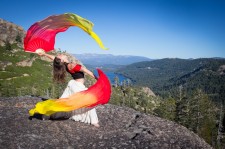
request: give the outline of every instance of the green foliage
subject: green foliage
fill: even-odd
[[[18,33],[15,40],[19,43],[22,43],[22,38],[20,34]]]
[[[217,116],[218,110],[213,102],[209,99],[208,95],[204,93],[200,90],[198,89],[193,92],[193,94],[186,94],[184,89],[183,88],[179,88],[176,93],[175,91],[173,95],[173,96],[174,97],[161,100],[160,106],[154,111],[156,112],[158,116],[171,120],[173,120],[182,125],[186,127],[196,133],[201,137],[205,139],[205,141],[209,143],[210,144],[216,144],[217,130]]]
[[[188,113],[188,117],[187,117],[189,122],[193,122],[185,125],[186,126],[190,129],[197,133],[200,136],[205,139],[208,143],[213,143],[211,142],[216,141],[212,139],[216,138],[217,132],[216,124],[217,118],[217,109],[215,105],[210,100],[207,94],[204,93],[200,90],[195,90],[191,97],[189,97],[188,108],[189,106]]]
[[[196,90],[190,98],[190,102],[188,103],[190,108],[189,109],[189,121],[193,122],[191,123],[189,123],[187,127],[195,132],[205,139],[210,144],[213,139],[214,138],[211,138],[216,136],[216,114],[217,110],[214,104],[210,101],[208,96],[200,90]]]
[[[120,83],[119,78],[117,75],[114,79],[114,83],[115,87],[118,87],[119,85],[119,81]]]
[[[52,98],[56,98],[60,96],[61,95],[65,84],[60,85],[56,84],[53,83],[52,78],[52,68],[51,63],[44,61],[41,60],[39,56],[32,54],[24,52],[23,50],[12,53],[9,51],[5,50],[5,47],[0,47],[0,51],[1,53],[0,57],[0,61],[2,64],[0,66],[0,96],[22,96],[27,95],[46,96],[47,94]],[[24,66],[26,67],[18,66],[17,67],[17,63],[26,60],[31,60],[33,59],[34,60],[32,66],[33,67]],[[9,61],[13,65],[4,65],[8,63]],[[14,45],[17,49],[16,45]]]
[[[155,113],[159,116],[163,118],[168,119],[174,121],[176,116],[176,102],[174,98],[168,98],[170,99],[162,100],[160,103],[159,108],[158,106],[156,110],[155,108]]]
[[[12,47],[8,40],[6,41],[5,42],[5,50],[10,51],[12,50]]]
[[[155,97],[147,95],[146,93],[142,91],[141,87],[136,87],[126,86],[127,87],[122,86],[114,87],[116,86],[112,87],[112,93],[110,101],[111,105],[112,104],[123,106],[127,106],[139,111],[147,113],[154,113],[154,109],[158,106],[159,97]]]
[[[0,80],[11,78],[15,77],[18,75],[16,73],[5,71],[0,71]]]

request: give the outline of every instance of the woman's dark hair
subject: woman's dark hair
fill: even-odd
[[[66,67],[64,63],[65,62],[62,62],[60,58],[55,57],[55,59],[53,61],[53,79],[54,81],[59,83],[63,83],[65,82],[66,72]]]

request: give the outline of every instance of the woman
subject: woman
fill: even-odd
[[[46,53],[42,50],[39,50],[37,53],[41,56],[45,56],[52,60],[53,60],[53,75],[54,81],[59,82],[65,82],[66,72],[70,73],[73,78],[73,80],[70,80],[68,84],[61,97],[59,98],[66,98],[73,94],[77,92],[83,91],[87,89],[84,85],[84,73],[88,74],[89,75],[93,78],[97,79],[93,73],[84,67],[78,64],[74,63],[69,63],[67,56],[62,54],[55,56]],[[75,121],[78,121],[94,125],[94,126],[99,127],[97,114],[95,108],[92,109],[83,113],[83,109],[77,110],[76,109],[74,113],[81,113],[83,114],[78,114],[74,115],[71,117],[69,118]],[[57,114],[55,114],[56,116],[57,118]]]

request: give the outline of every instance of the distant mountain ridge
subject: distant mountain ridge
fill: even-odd
[[[152,59],[145,57],[139,56],[121,55],[103,54],[86,53],[84,54],[71,54],[73,55],[83,63],[85,64],[97,66],[108,65],[126,65],[138,62],[145,61],[151,61]]]
[[[193,60],[187,59],[170,59],[166,58],[168,59],[163,59],[146,62],[141,62],[132,64],[124,67],[118,70],[117,73],[120,73],[125,76],[132,79],[136,84],[143,86],[147,86],[151,88],[155,92],[161,95],[165,92],[178,87],[178,86],[182,86],[191,89],[189,90],[193,90],[196,88],[200,88],[209,94],[216,94],[220,93],[219,96],[225,96],[224,92],[225,92],[224,86],[225,82],[225,58],[209,58],[191,59]]]

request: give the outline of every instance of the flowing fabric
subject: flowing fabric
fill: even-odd
[[[69,27],[74,26],[76,26],[80,28],[91,36],[98,44],[102,49],[106,49],[103,44],[101,40],[96,33],[92,31],[93,25],[93,23],[88,20],[81,17],[75,14],[71,13],[64,13],[66,14],[57,15],[53,15],[41,21],[34,23],[28,30],[25,38],[24,39],[24,50],[27,52],[34,52],[38,49],[42,49],[46,52],[53,50],[54,50],[55,38],[55,37],[57,33],[66,31]]]
[[[83,108],[75,110],[75,113],[80,113],[78,114],[73,114],[70,118],[72,120],[81,122],[89,124],[96,124],[100,121],[98,121],[98,117],[96,111],[97,110],[93,107],[92,109]],[[89,89],[87,88],[86,88],[84,84],[80,82],[73,79],[69,81],[67,86],[62,95],[60,98],[66,98],[70,96],[75,93],[83,91]],[[89,111],[84,111],[84,110],[88,110]],[[74,113],[74,111],[72,112]],[[62,113],[61,111],[60,113]],[[67,111],[66,113],[68,113]]]
[[[32,116],[36,113],[47,115],[49,116],[50,115],[57,112],[63,112],[75,110],[81,108],[88,108],[93,107],[99,104],[105,104],[109,101],[111,93],[111,86],[109,81],[106,75],[99,69],[97,69],[99,76],[99,78],[95,84],[89,88],[87,90],[76,93],[67,98],[54,99],[50,99],[45,101],[39,102],[36,104],[35,108],[30,110],[29,112],[30,116]]]

